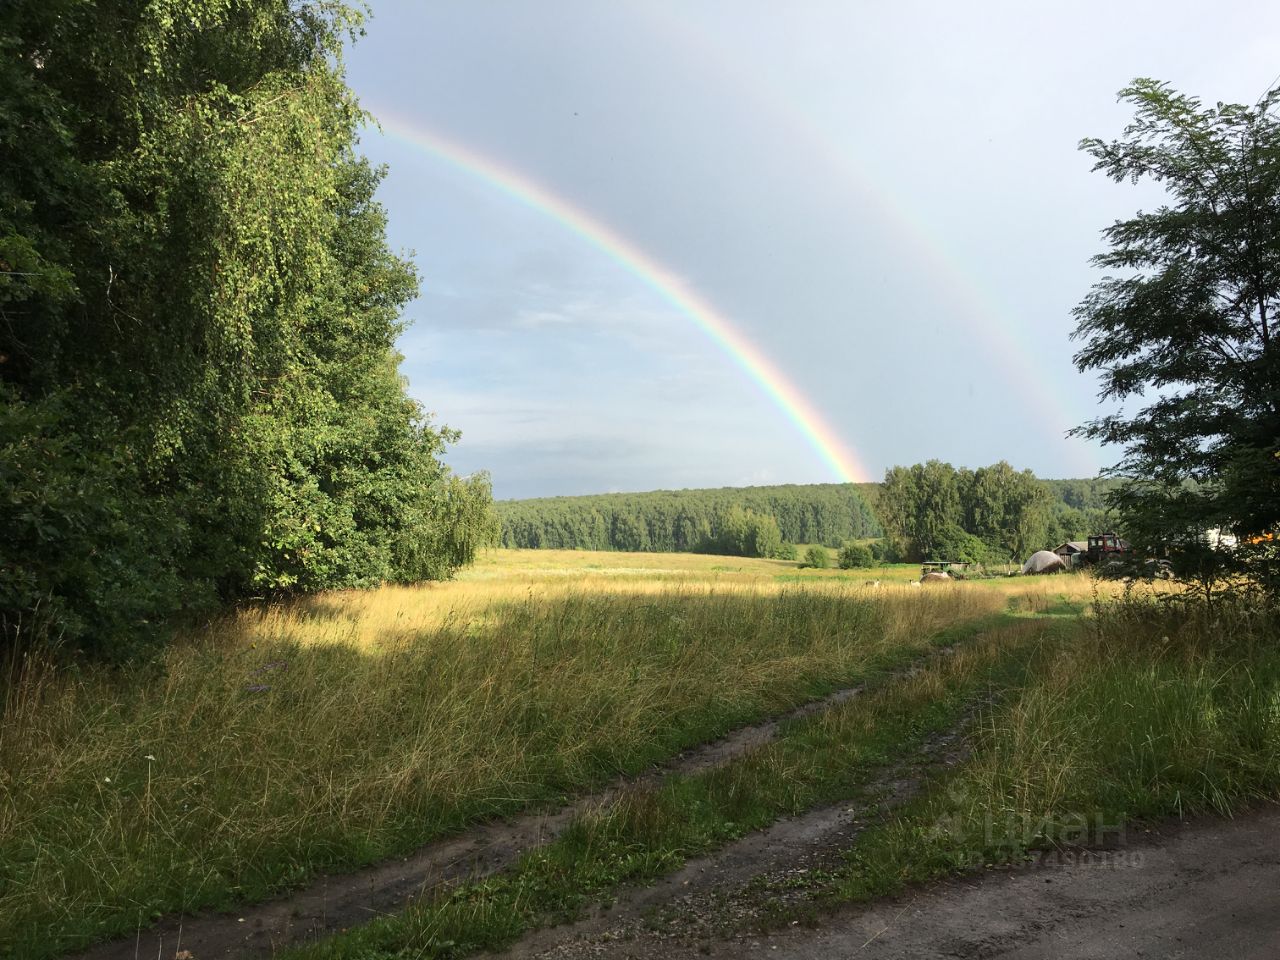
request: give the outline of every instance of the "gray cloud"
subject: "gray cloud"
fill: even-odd
[[[1113,456],[1062,436],[1062,427],[1094,415],[1094,385],[1071,367],[1070,310],[1095,279],[1086,259],[1100,248],[1099,228],[1156,198],[1093,175],[1074,145],[1084,135],[1116,135],[1127,119],[1113,92],[1134,75],[1161,76],[1210,100],[1252,100],[1275,74],[1280,11],[1237,0],[1206,8],[1189,0],[1116,6],[1093,0],[1063,8],[1001,3],[950,6],[917,0],[886,6],[819,0],[784,7],[762,0],[598,4],[591,0],[434,4],[385,0],[350,58],[350,79],[364,100],[446,134],[546,187],[614,230],[699,292],[800,388],[875,475],[888,465],[940,456],[971,465],[1006,457],[1047,476],[1089,473]],[[785,418],[726,354],[636,275],[559,220],[406,144],[369,133],[364,149],[392,169],[382,191],[394,244],[415,249],[425,288],[402,346],[413,391],[465,435],[453,458],[490,465],[500,488],[513,494],[700,482],[829,479],[831,474]]]

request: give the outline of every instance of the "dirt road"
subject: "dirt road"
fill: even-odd
[[[623,891],[617,903],[574,924],[534,933],[504,955],[515,960],[593,958],[683,958],[757,956],[801,958],[1085,958],[1140,957],[1280,960],[1280,807],[1257,811],[1233,821],[1202,820],[1150,836],[1140,833],[1106,858],[992,873],[923,890],[891,902],[836,910],[811,904],[811,879],[844,864],[842,856],[863,828],[916,793],[926,772],[959,761],[966,749],[959,728],[886,769],[854,800],[783,820],[697,860],[651,886]],[[674,772],[691,773],[723,764],[774,738],[780,726],[777,719],[742,728],[719,740],[688,751],[659,768],[558,809],[478,826],[466,834],[432,844],[409,857],[345,876],[323,878],[307,890],[233,914],[171,919],[135,936],[99,945],[81,954],[79,960],[135,960],[139,957],[170,957],[181,948],[201,960],[269,957],[280,947],[360,923],[440,883],[503,869],[522,852],[560,833],[578,811],[636,783],[657,783]],[[792,711],[790,718],[813,715],[859,695],[862,687],[851,687]]]
[[[759,936],[759,914],[732,909],[743,893],[721,888],[711,899],[691,890],[656,910],[651,902],[643,921],[602,922],[603,916],[557,933],[548,931],[512,952],[521,957],[693,958],[750,956],[810,960],[853,957],[868,960],[920,960],[924,958],[1005,958],[1009,960],[1094,960],[1146,957],[1168,960],[1276,960],[1280,955],[1280,808],[1267,808],[1230,821],[1207,819],[1132,838],[1118,851],[941,884],[891,901],[817,914],[813,928],[800,924]],[[703,887],[717,887],[717,879],[707,875]]]
[[[305,889],[268,902],[245,906],[233,913],[205,913],[191,917],[172,917],[128,937],[101,943],[75,954],[70,960],[136,960],[140,957],[172,957],[179,949],[201,960],[251,960],[270,957],[282,946],[314,939],[369,920],[382,913],[400,910],[412,898],[437,885],[464,878],[491,874],[511,865],[524,852],[559,835],[580,811],[606,802],[623,790],[658,781],[674,773],[689,774],[719,766],[773,739],[784,722],[816,715],[858,696],[865,689],[861,684],[837,690],[777,717],[737,729],[718,740],[696,746],[639,776],[622,778],[604,790],[584,797],[559,809],[539,811],[476,826],[459,836],[431,843],[407,857],[388,861],[348,874],[322,877]],[[922,659],[946,655],[950,648],[941,648]],[[921,668],[918,663],[900,671],[904,676]]]
[[[760,946],[771,955],[794,958],[866,957],[884,960],[929,957],[996,957],[1021,960],[1101,960],[1138,957],[1273,960],[1280,956],[1280,811],[1273,810],[1228,821],[1190,823],[1149,843],[1139,843],[1102,860],[988,876],[974,882],[943,885],[913,897],[835,918],[823,931],[771,938]]]

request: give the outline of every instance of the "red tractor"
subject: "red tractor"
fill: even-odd
[[[1088,536],[1087,549],[1082,559],[1086,564],[1091,565],[1116,561],[1124,561],[1130,559],[1132,554],[1132,549],[1129,542],[1112,533],[1102,533]]]

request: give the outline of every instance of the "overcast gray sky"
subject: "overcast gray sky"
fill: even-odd
[[[623,240],[704,300],[798,389],[867,474],[934,456],[972,467],[1002,459],[1051,477],[1090,475],[1115,456],[1062,434],[1095,413],[1095,383],[1072,368],[1071,311],[1095,278],[1087,262],[1106,223],[1159,201],[1156,191],[1108,182],[1075,147],[1082,136],[1118,136],[1129,114],[1114,93],[1136,75],[1163,79],[1206,100],[1253,101],[1280,74],[1280,6],[1262,3],[984,3],[707,0],[624,2],[595,0],[374,0],[369,32],[349,53],[349,79],[366,108],[396,120],[364,137],[363,151],[391,169],[380,193],[395,247],[413,250],[424,282],[401,346],[412,393],[463,437],[447,458],[458,471],[490,470],[498,497],[838,479],[807,436],[719,344],[650,283],[562,221],[501,188],[494,171],[531,183]],[[471,171],[413,143],[415,137],[446,138],[485,162]]]

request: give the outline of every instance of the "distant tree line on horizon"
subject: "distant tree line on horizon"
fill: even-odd
[[[1028,471],[1016,472],[1006,462],[971,471],[932,461],[911,467],[896,467],[887,472],[885,483],[786,485],[541,498],[497,502],[499,543],[502,547],[705,553],[794,558],[797,543],[839,547],[856,540],[884,539],[875,552],[877,560],[918,560],[949,550],[956,555],[944,559],[1002,562],[1028,551],[1087,536],[1108,525],[1105,498],[1115,482],[1102,479],[1039,480]]]
[[[873,510],[853,484],[814,484],[683,490],[500,501],[496,505],[500,528],[499,543],[505,547],[713,553],[748,556],[794,556],[793,543],[819,543],[837,547],[849,540],[881,536],[882,530]]]

